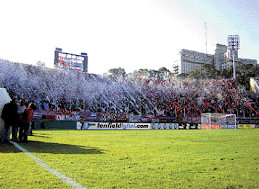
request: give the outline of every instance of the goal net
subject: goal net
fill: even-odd
[[[236,115],[234,114],[230,114],[212,113],[205,113],[201,114],[201,129],[236,129]]]

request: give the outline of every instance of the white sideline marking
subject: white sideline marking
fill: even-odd
[[[68,177],[56,170],[45,164],[42,160],[38,158],[28,151],[16,143],[12,141],[9,142],[11,143],[16,147],[23,152],[28,156],[38,163],[38,164],[46,170],[53,174],[65,182],[72,186],[72,188],[79,189],[85,189],[85,187]]]

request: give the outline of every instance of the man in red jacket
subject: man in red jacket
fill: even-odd
[[[23,113],[22,112],[21,120],[21,124],[19,134],[19,138],[20,142],[28,142],[27,137],[28,139],[29,125],[31,121],[35,110],[36,110],[36,107],[32,102],[27,109],[26,107]]]

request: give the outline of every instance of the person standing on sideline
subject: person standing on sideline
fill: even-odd
[[[36,111],[36,106],[32,103],[28,106],[30,107],[25,108],[23,113],[22,114],[21,119],[21,123],[20,127],[19,136],[20,142],[28,142],[28,135],[30,123],[32,119],[35,109]]]
[[[22,114],[24,111],[26,107],[25,102],[22,98],[18,104],[18,115],[19,116],[18,119],[19,117],[18,122],[17,124],[19,130],[21,126],[21,120]]]
[[[19,104],[18,107],[18,115],[21,115],[25,109],[26,107],[25,103],[23,99],[21,99]]]
[[[10,127],[12,127],[12,140],[16,142],[17,140],[18,142],[17,133],[17,129],[18,115],[17,110],[18,112],[18,108],[16,104],[16,100],[14,99],[12,99],[12,101],[4,105],[4,106],[1,117],[4,121],[5,122],[5,126],[3,132],[3,142],[6,143],[10,142]]]

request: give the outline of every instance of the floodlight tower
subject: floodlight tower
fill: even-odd
[[[235,53],[240,47],[240,43],[239,36],[237,35],[229,35],[228,38],[228,48],[230,51],[231,53],[232,51],[233,61],[233,78],[236,79],[236,74],[235,59]]]

